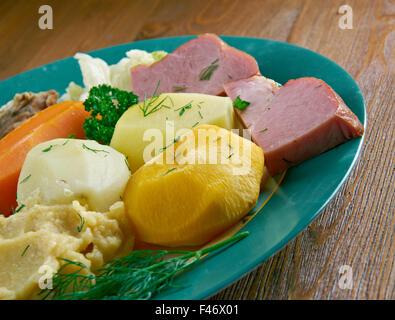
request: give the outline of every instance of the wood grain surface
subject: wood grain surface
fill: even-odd
[[[41,65],[82,52],[142,39],[213,32],[218,34],[259,37],[285,41],[313,50],[336,62],[352,75],[362,90],[367,106],[368,122],[363,150],[356,166],[338,194],[315,221],[283,249],[253,271],[211,298],[216,299],[395,299],[395,246],[394,227],[395,223],[394,178],[395,132],[394,128],[395,2],[390,0],[257,0],[190,1],[172,0],[101,1],[97,0],[40,1],[36,0],[1,0],[0,5],[0,80]],[[40,30],[38,26],[38,7],[47,3],[53,7],[54,30]],[[344,30],[339,27],[339,7],[346,3],[351,6],[353,13],[353,29]],[[353,271],[353,289],[339,289],[339,270],[342,265],[349,265]]]

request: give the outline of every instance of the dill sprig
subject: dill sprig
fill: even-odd
[[[165,100],[169,97],[165,96],[162,100],[158,102],[160,95],[156,95],[160,84],[160,80],[159,80],[152,97],[148,100],[147,100],[145,94],[143,103],[139,106],[141,111],[143,112],[143,116],[145,117],[159,110],[164,107],[169,108],[168,106],[164,105]]]
[[[212,62],[211,63],[210,65],[206,67],[200,72],[199,76],[199,80],[208,80],[210,79],[213,72],[218,66],[217,61],[218,63],[219,59],[217,59]]]
[[[52,150],[52,148],[56,145],[51,145],[47,148],[42,150],[42,152],[50,152],[48,151]]]
[[[173,92],[179,92],[187,89],[187,87],[185,86],[173,86]]]
[[[30,179],[31,175],[30,173],[29,175],[24,178],[19,184],[23,184],[24,183],[29,179]]]
[[[21,255],[22,256],[24,256],[26,252],[30,247],[30,244],[28,244],[23,251]]]
[[[161,176],[164,176],[168,174],[177,169],[175,166],[174,168],[172,168],[166,171],[165,173],[161,174]]]
[[[233,236],[228,239],[216,244],[198,251],[193,252],[181,250],[162,250],[150,251],[146,250],[134,251],[129,255],[119,259],[111,261],[105,264],[102,269],[98,270],[97,275],[90,273],[88,267],[82,263],[73,261],[66,259],[61,259],[64,263],[52,279],[52,289],[46,288],[40,292],[44,299],[71,300],[100,300],[104,299],[117,300],[151,299],[157,294],[164,291],[167,287],[175,287],[174,280],[179,273],[197,263],[203,256],[246,237],[249,233],[246,231]],[[63,272],[71,267],[77,270],[71,273]],[[179,255],[175,257],[167,259],[167,256]]]
[[[179,116],[182,116],[184,114],[187,109],[191,109],[192,107],[192,102],[194,101],[190,101],[190,102],[181,107],[174,110],[175,111],[179,111]]]
[[[181,136],[177,136],[177,137],[173,139],[173,141],[168,144],[169,145],[163,147],[159,149],[159,153],[162,153],[163,152],[170,147],[175,143],[179,141],[181,138]]]
[[[77,231],[80,232],[82,231],[85,224],[85,219],[80,215],[82,214],[78,213],[78,218],[79,216],[80,222],[81,224],[77,227]]]
[[[96,153],[101,152],[105,153],[109,153],[109,151],[104,150],[94,149],[89,147],[85,144],[82,144],[82,148],[90,151]]]

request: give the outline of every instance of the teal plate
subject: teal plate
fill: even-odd
[[[278,189],[263,208],[243,229],[250,232],[249,236],[229,247],[207,257],[190,270],[179,277],[179,290],[171,289],[155,298],[160,299],[202,299],[207,298],[229,285],[275,254],[309,225],[333,198],[347,178],[355,164],[363,142],[363,138],[352,140],[289,170]],[[225,42],[254,56],[258,63],[262,74],[282,84],[290,79],[309,76],[320,78],[329,84],[343,99],[365,126],[366,120],[366,111],[363,97],[357,85],[351,76],[337,64],[314,52],[291,44],[266,39],[223,36]],[[62,94],[70,81],[82,84],[81,74],[77,61],[71,57],[20,74],[0,82],[0,106],[12,99],[15,93],[30,91],[36,92],[45,90],[54,89]],[[120,60],[128,49],[140,49],[149,51],[162,50],[170,52],[193,37],[184,36],[141,41],[116,46],[90,52],[94,57],[99,57],[112,64]],[[261,194],[255,210],[260,207],[268,196],[268,191]]]

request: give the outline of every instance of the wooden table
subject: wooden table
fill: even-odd
[[[213,299],[395,299],[395,294],[394,181],[394,154],[395,150],[394,109],[395,27],[395,2],[391,0],[259,0],[195,1],[167,0],[101,1],[97,0],[40,1],[1,0],[0,5],[0,80],[43,64],[81,52],[143,39],[211,32],[223,35],[251,36],[286,41],[315,51],[338,63],[355,78],[363,93],[367,104],[368,122],[364,146],[357,165],[337,195],[319,217],[296,238],[278,253],[240,280],[214,296]],[[39,15],[38,8],[44,4],[49,4],[53,9],[53,30],[41,30],[38,26]],[[338,13],[339,7],[346,3],[351,6],[353,13],[353,29],[340,29],[339,20],[344,16]],[[343,265],[349,265],[353,272],[353,289],[340,289],[338,285],[340,276],[339,269]]]

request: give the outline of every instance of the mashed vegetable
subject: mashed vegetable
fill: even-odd
[[[63,261],[58,258],[63,258],[82,262],[94,271],[101,267],[108,260],[128,254],[133,249],[134,239],[130,231],[130,227],[125,216],[123,202],[118,202],[113,205],[108,212],[96,212],[88,211],[76,201],[67,205],[40,205],[40,195],[37,191],[25,204],[24,208],[16,214],[7,218],[0,216],[0,299],[25,299],[30,298],[40,291],[39,283],[47,285],[51,274],[59,269]]]
[[[82,74],[84,87],[82,87],[73,82],[71,82],[66,90],[66,94],[61,97],[62,100],[70,100],[77,101],[86,99],[90,88],[102,84],[107,84],[119,89],[130,91],[131,87],[131,80],[130,69],[135,66],[140,65],[150,65],[162,59],[167,53],[164,51],[157,51],[150,53],[143,50],[134,49],[126,52],[126,57],[122,58],[117,64],[109,65],[103,60],[99,58],[95,58],[87,54],[81,53],[75,54],[74,58],[78,60]]]

